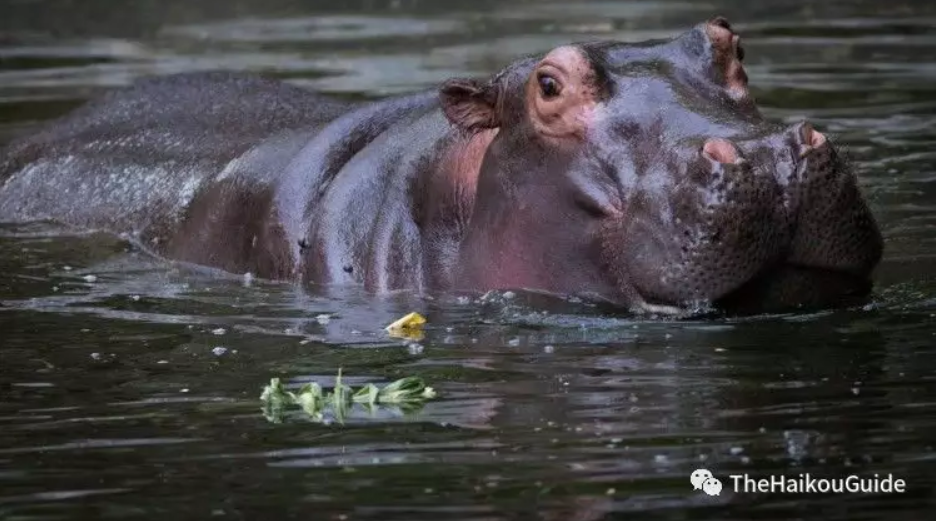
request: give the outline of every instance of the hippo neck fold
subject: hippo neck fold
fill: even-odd
[[[293,158],[277,187],[274,207],[276,221],[282,222],[295,262],[293,276],[309,284],[362,284],[370,290],[385,291],[408,287],[424,291],[450,288],[460,243],[473,208],[478,173],[483,157],[497,130],[463,132],[448,124],[438,107],[438,98],[432,92],[375,102],[357,109],[325,125]]]
[[[325,194],[329,185],[353,156],[358,153],[400,119],[404,114],[424,111],[437,100],[431,91],[394,99],[372,103],[348,113],[323,126],[316,134],[314,138],[299,151],[290,162],[276,192],[275,207],[288,238],[295,258],[301,258],[300,245],[305,243],[312,213],[318,202]]]

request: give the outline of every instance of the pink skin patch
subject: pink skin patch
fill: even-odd
[[[826,137],[822,133],[815,130],[809,123],[803,125],[801,132],[802,142],[811,149],[817,148],[823,145],[826,141]]]
[[[463,140],[456,141],[444,154],[439,169],[445,175],[435,176],[435,179],[440,179],[449,185],[448,190],[439,193],[452,193],[452,199],[459,210],[469,214],[475,196],[480,169],[486,150],[498,133],[498,128],[477,131],[469,135]]]

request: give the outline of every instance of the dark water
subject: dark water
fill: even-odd
[[[742,34],[754,93],[768,114],[791,121],[806,117],[847,145],[887,238],[874,304],[858,309],[811,314],[678,322],[600,316],[586,307],[546,308],[524,296],[501,295],[486,303],[436,302],[400,295],[378,299],[353,293],[333,300],[314,299],[293,286],[217,276],[142,257],[108,236],[69,234],[46,225],[2,226],[0,237],[0,519],[472,519],[931,519],[936,432],[936,3],[902,1],[671,2],[507,1],[203,1],[3,0],[0,21],[0,142],[92,96],[143,75],[212,68],[253,70],[333,92],[374,97],[421,88],[453,75],[489,73],[519,54],[596,36],[634,40],[673,35],[714,14],[727,14]],[[329,384],[340,366],[354,384],[421,375],[442,394],[413,417],[389,409],[350,418],[345,425],[317,424],[297,413],[272,424],[261,414],[258,395],[270,377],[281,376],[292,385],[315,379]],[[908,483],[905,494],[705,494],[691,489],[689,473],[706,466],[727,483],[727,474],[839,477],[894,474]],[[412,309],[428,315],[426,338],[415,343],[389,339],[381,326]]]

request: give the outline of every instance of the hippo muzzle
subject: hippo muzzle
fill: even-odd
[[[873,217],[862,196],[855,176],[830,141],[808,123],[800,123],[789,129],[756,140],[710,138],[704,141],[697,160],[685,162],[685,169],[664,193],[644,192],[647,201],[638,203],[624,233],[627,273],[637,293],[647,304],[703,306],[708,305],[745,310],[799,306],[821,306],[836,302],[853,302],[867,295],[871,288],[870,275],[882,256],[882,239]]]

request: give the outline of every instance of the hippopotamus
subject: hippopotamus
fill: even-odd
[[[590,299],[630,310],[666,313],[689,309],[761,310],[808,306],[837,306],[866,299],[883,250],[881,234],[850,166],[826,136],[806,121],[788,125],[763,117],[749,90],[740,38],[726,19],[717,16],[669,39],[644,42],[590,41],[559,46],[541,55],[522,57],[487,78],[451,78],[432,90],[379,100],[349,101],[259,76],[219,72],[188,73],[140,80],[127,88],[112,91],[8,145],[0,157],[0,221],[46,220],[119,234],[164,258],[320,288],[359,286],[377,294],[407,289],[425,295],[517,289]]]

